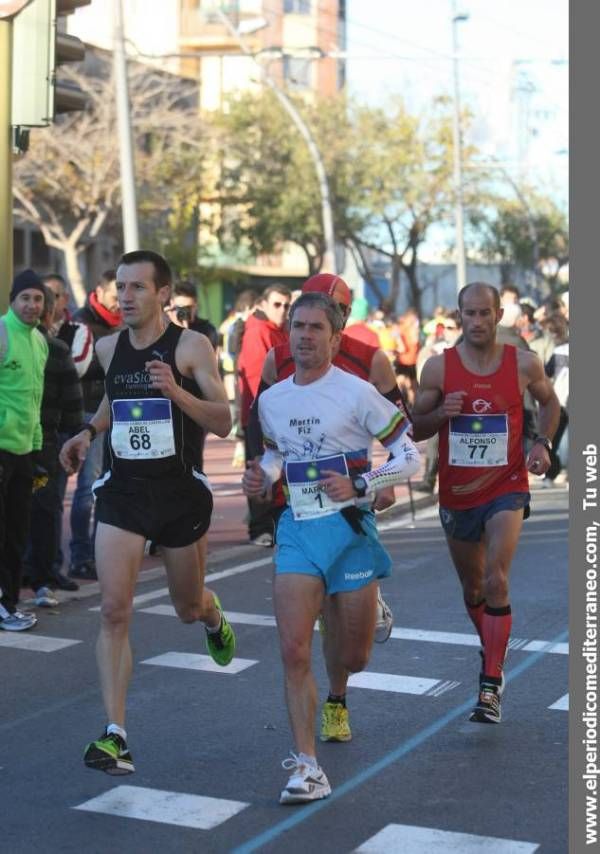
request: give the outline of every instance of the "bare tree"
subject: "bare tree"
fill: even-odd
[[[61,116],[53,126],[32,133],[30,150],[14,165],[14,216],[39,228],[47,245],[58,249],[63,255],[67,275],[77,304],[84,302],[85,290],[81,276],[79,258],[101,233],[112,229],[116,234],[120,221],[120,182],[114,89],[108,60],[95,55],[90,69],[71,71],[71,77],[88,95],[88,107],[84,112]],[[201,125],[196,108],[192,83],[136,64],[130,70],[130,100],[140,207],[145,211],[144,233],[152,233],[152,225],[168,223],[168,214],[182,202],[177,189],[182,186],[187,198],[192,190],[199,193],[201,168]]]

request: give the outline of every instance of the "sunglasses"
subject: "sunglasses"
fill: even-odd
[[[285,303],[277,301],[274,301],[272,304],[273,307],[277,309],[283,307],[286,309],[284,310],[289,310],[290,306],[290,303],[288,302]]]

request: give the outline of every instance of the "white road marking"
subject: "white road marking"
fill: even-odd
[[[440,680],[408,676],[385,673],[380,673],[363,671],[363,672],[351,675],[348,684],[353,687],[373,690],[421,695],[426,693],[440,684]]]
[[[433,631],[399,627],[392,628],[391,637],[397,639],[415,641],[420,641],[438,643],[463,645],[477,647],[481,646],[479,637],[475,634]]]
[[[237,575],[268,564],[272,563],[272,556],[254,561],[239,565],[239,566],[206,575],[205,581],[208,587],[213,581]],[[169,595],[169,591],[167,586],[151,592],[134,596],[133,603],[134,608],[146,602]],[[99,612],[101,607],[97,606],[89,609],[91,611]]]
[[[7,647],[21,649],[30,651],[47,653],[54,652],[80,643],[83,641],[70,639],[52,637],[35,634],[26,634],[22,632],[13,633],[3,632],[0,635],[0,647]]]
[[[540,848],[538,844],[491,837],[446,831],[430,828],[396,824],[389,824],[385,828],[358,847],[355,851],[364,854],[390,854],[390,852],[406,852],[412,854],[490,854],[532,854]]]
[[[444,632],[403,627],[394,627],[390,637],[394,639],[468,646],[480,648],[480,638],[475,634],[448,632]],[[513,638],[510,642],[510,648],[531,652],[540,651],[556,654],[568,654],[568,643],[558,643],[546,649],[548,642],[541,640],[532,640]],[[242,624],[263,627],[276,627],[275,617],[270,615],[233,612],[225,609],[226,616],[232,624]],[[169,604],[160,604],[146,608],[140,609],[140,613],[176,617],[175,608]],[[315,623],[315,631],[319,624]]]
[[[568,655],[569,651],[569,645],[565,642],[559,643],[549,646],[547,641],[537,640],[531,640],[522,649],[523,651],[532,652],[544,651],[548,653],[557,654]]]
[[[74,809],[186,827],[203,830],[213,829],[239,813],[250,804],[243,802],[149,788],[120,785],[107,791],[100,795],[74,807]]]
[[[236,624],[243,624],[264,627],[274,627],[276,624],[275,617],[267,615],[252,614],[237,612],[226,610],[226,616],[229,623]],[[140,613],[151,614],[165,616],[175,617],[176,613],[174,607],[169,604],[159,604],[148,608],[140,609]]]
[[[230,675],[234,675],[258,663],[257,660],[235,658],[229,665],[223,667],[216,664],[209,655],[175,652],[169,652],[143,661],[142,664],[209,672]]]
[[[554,703],[547,708],[554,710],[569,711],[569,694],[567,693]]]

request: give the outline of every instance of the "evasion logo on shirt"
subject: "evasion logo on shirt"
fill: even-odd
[[[14,359],[1,365],[0,366],[1,368],[14,371],[22,369],[22,364],[15,359]]]

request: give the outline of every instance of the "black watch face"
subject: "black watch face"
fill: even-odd
[[[359,476],[354,479],[354,486],[356,491],[364,494],[366,491],[367,484],[363,477]]]

